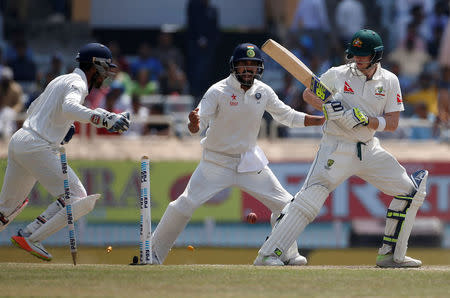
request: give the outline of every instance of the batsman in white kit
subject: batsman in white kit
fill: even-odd
[[[90,43],[81,48],[76,58],[79,63],[79,67],[69,74],[59,76],[50,82],[43,92],[31,105],[27,112],[28,116],[23,125],[11,138],[8,150],[8,162],[0,197],[0,231],[4,230],[9,223],[22,211],[28,202],[26,198],[37,181],[41,183],[47,191],[57,198],[41,215],[10,239],[14,244],[41,259],[49,261],[53,258],[40,242],[67,225],[64,195],[64,185],[60,159],[58,154],[60,145],[69,141],[74,132],[72,126],[74,121],[93,124],[97,127],[104,127],[113,132],[122,132],[127,130],[129,126],[129,115],[112,113],[102,109],[92,110],[82,105],[92,87],[99,88],[105,79],[112,75],[111,70],[117,66],[112,63],[112,56],[110,50],[104,45],[97,43]],[[87,214],[93,209],[99,194],[88,196],[85,189],[73,170],[68,166],[68,176],[73,215],[75,220]]]
[[[188,128],[191,134],[197,134],[207,129],[206,135],[201,141],[203,149],[202,159],[192,175],[184,192],[174,201],[169,204],[152,237],[153,253],[153,264],[162,264],[166,258],[177,237],[183,230],[196,209],[222,190],[229,187],[236,186],[252,195],[272,211],[272,224],[287,203],[292,199],[292,195],[283,188],[268,166],[268,161],[262,150],[256,143],[264,111],[269,112],[275,120],[290,127],[300,127],[316,125],[323,125],[325,117],[308,115],[294,110],[282,102],[275,93],[272,88],[260,81],[264,68],[263,60],[260,49],[253,44],[245,43],[236,47],[230,60],[230,75],[209,88],[196,109],[190,113]],[[305,265],[307,260],[298,253],[297,243],[292,243],[290,249],[282,261],[288,265]]]
[[[291,203],[282,212],[283,216],[259,251],[255,264],[284,266],[282,261],[292,242],[297,240],[306,225],[314,220],[329,194],[339,185],[350,176],[355,175],[370,183],[386,194],[394,197],[387,209],[385,233],[376,261],[378,267],[421,267],[421,261],[406,256],[407,244],[416,215],[426,196],[426,186],[428,171],[420,170],[414,173],[409,178],[404,167],[399,164],[396,158],[382,148],[379,141],[374,135],[376,131],[395,131],[398,125],[400,112],[404,110],[398,78],[392,73],[382,68],[380,63],[383,52],[383,44],[379,35],[371,30],[364,29],[355,33],[346,51],[349,63],[338,67],[333,67],[323,74],[319,80],[333,92],[333,99],[325,104],[308,89],[304,93],[304,99],[315,108],[323,111],[327,120],[324,126],[324,132],[319,149],[304,184]]]

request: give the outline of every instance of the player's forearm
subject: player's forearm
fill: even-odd
[[[323,102],[309,89],[305,89],[305,90],[303,93],[303,98],[305,102],[306,102],[312,106],[317,110],[322,111],[322,106]]]
[[[306,114],[304,121],[304,125],[307,126],[318,126],[323,125],[323,124],[325,121],[325,117],[321,116],[316,116]]]
[[[398,126],[399,120],[399,112],[395,112],[391,113],[388,113],[383,116],[377,117],[369,117],[369,121],[368,128],[379,131],[390,131],[392,132],[396,130]],[[382,124],[384,118],[385,125],[383,122]],[[384,130],[383,128],[384,125]]]

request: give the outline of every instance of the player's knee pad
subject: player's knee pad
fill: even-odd
[[[414,184],[414,190],[410,195],[404,196],[395,196],[388,209],[386,217],[386,225],[385,234],[383,238],[383,243],[389,245],[394,248],[394,260],[399,261],[403,261],[407,248],[407,244],[417,212],[423,203],[426,196],[426,184],[428,175],[428,171],[424,170],[420,170],[411,175],[411,178]]]
[[[327,197],[328,197],[329,191],[328,189],[320,185],[314,185],[299,192],[289,206],[288,212],[294,212],[303,214],[307,218],[309,222],[313,221],[318,214]]]
[[[66,208],[60,210],[49,220],[44,224],[29,237],[31,241],[42,241],[65,226],[67,225],[67,213]],[[75,221],[92,211],[95,205],[96,201],[100,198],[101,194],[93,194],[95,195],[90,195],[84,198],[78,199],[72,203],[72,208],[73,216]]]

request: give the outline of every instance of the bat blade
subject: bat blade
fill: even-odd
[[[332,95],[331,89],[324,85],[320,80],[304,63],[288,50],[284,47],[272,39],[268,39],[261,47],[262,50],[278,63],[299,81],[306,87],[310,89],[314,93],[324,102],[328,101],[331,97],[329,96]]]

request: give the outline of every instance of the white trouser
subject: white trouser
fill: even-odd
[[[288,210],[287,214],[274,229],[270,237],[260,249],[260,254],[265,255],[275,254],[281,256],[286,252],[290,244],[297,239],[307,224],[314,220],[330,192],[352,175],[358,176],[376,187],[386,194],[393,196],[400,195],[409,195],[415,189],[413,183],[404,169],[393,156],[381,147],[377,138],[373,139],[360,147],[361,157],[358,157],[358,148],[356,143],[331,136],[325,135],[321,141],[321,145],[302,188],[296,195]]]
[[[287,192],[281,185],[270,169],[266,165],[261,171],[253,172],[240,173],[236,171],[239,161],[239,157],[233,157],[209,153],[206,157],[204,153],[203,158],[192,175],[184,192],[174,201],[170,203],[152,237],[152,242],[154,253],[156,253],[160,263],[164,261],[169,251],[179,234],[185,227],[195,210],[210,199],[216,194],[226,188],[235,186],[249,193],[270,209],[276,218],[287,203],[292,199],[292,195]]]
[[[13,136],[9,144],[8,153],[8,162],[6,171],[0,196],[0,212],[7,215],[11,213],[17,206],[23,202],[30,192],[36,181],[39,181],[47,191],[55,197],[61,196],[64,192],[64,188],[62,172],[59,154],[56,146],[49,143],[28,130],[20,129]],[[73,170],[68,166],[69,185],[72,198],[81,198],[87,196],[86,191]]]
[[[399,164],[395,157],[381,147],[378,139],[374,138],[365,145],[361,145],[361,160],[357,154],[357,147],[355,142],[346,141],[332,136],[325,135],[321,142],[319,150],[309,172],[302,189],[316,184],[324,186],[331,192],[345,180],[353,175],[357,176],[373,185],[384,193],[391,196],[409,194],[414,190],[414,186],[403,166]]]

